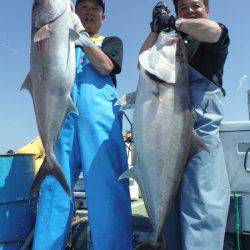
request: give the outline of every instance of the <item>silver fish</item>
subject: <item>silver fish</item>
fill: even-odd
[[[71,11],[71,2],[68,0],[34,0],[33,5],[32,14],[31,48],[30,57],[30,62],[31,70],[26,79],[21,89],[27,89],[32,96],[38,129],[45,151],[46,157],[34,181],[30,191],[30,196],[39,189],[42,182],[47,175],[53,175],[59,182],[70,197],[71,191],[64,174],[61,169],[56,159],[54,152],[54,146],[60,133],[65,120],[69,112],[78,112],[70,96],[71,89],[75,78],[75,40],[79,39],[79,34],[74,28],[74,16]]]
[[[188,74],[188,66],[184,43],[179,35],[169,35],[162,32],[152,48],[142,53],[139,58],[140,68],[140,74],[139,81],[136,92],[130,94],[120,99],[117,104],[121,105],[123,109],[130,108],[135,105],[133,116],[133,135],[137,160],[137,165],[121,175],[120,179],[125,178],[131,178],[136,180],[141,190],[147,212],[151,222],[153,230],[147,242],[146,242],[137,249],[149,246],[153,249],[158,246],[162,236],[162,231],[166,217],[170,211],[173,202],[179,187],[182,176],[189,157],[201,148],[206,150],[206,147],[194,131],[193,126],[193,116],[190,107],[189,81]]]

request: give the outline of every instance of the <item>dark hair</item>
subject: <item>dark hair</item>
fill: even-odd
[[[105,1],[103,0],[96,0],[97,3],[102,7],[103,11],[104,13],[105,11]],[[77,0],[75,6],[77,6],[80,2],[84,2],[84,0]]]
[[[175,11],[177,15],[178,13],[178,0],[173,0],[173,1],[175,7]],[[208,13],[209,10],[209,0],[203,0],[204,4]]]

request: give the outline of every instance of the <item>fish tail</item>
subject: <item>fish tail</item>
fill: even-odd
[[[57,159],[54,159],[53,166],[51,170],[51,173],[50,174],[54,176],[58,181],[69,197],[71,198],[71,190],[66,178],[61,168],[56,160]]]
[[[55,161],[57,160],[52,158],[52,167],[49,168],[48,165],[48,161],[46,156],[45,159],[39,170],[37,174],[30,190],[30,195],[29,193],[30,200],[34,193],[39,191],[41,185],[46,176],[51,175],[55,177],[68,195],[70,198],[71,196],[71,191],[66,179],[66,178],[59,165],[57,161]]]
[[[29,197],[31,199],[33,194],[38,193],[41,185],[43,181],[48,174],[48,172],[46,166],[47,162],[46,157],[42,164],[33,182],[30,190]]]

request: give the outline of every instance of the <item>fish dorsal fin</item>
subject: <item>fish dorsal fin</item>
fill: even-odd
[[[135,107],[136,93],[136,91],[129,93],[123,96],[117,101],[115,105],[119,105],[121,110],[132,109]]]
[[[209,151],[205,143],[199,136],[196,132],[197,131],[193,130],[192,135],[191,146],[189,154],[189,159],[198,152],[204,150],[208,152],[209,152]]]
[[[43,26],[34,34],[33,42],[36,42],[34,43],[41,41],[50,37],[52,30],[52,24],[47,24]]]
[[[71,41],[77,41],[75,40],[79,39],[80,35],[79,34],[76,30],[72,29],[69,29],[69,36]]]
[[[28,75],[27,75],[25,80],[23,84],[22,85],[21,89],[20,90],[26,89],[27,90],[31,92],[32,85],[31,82],[31,75],[29,72]]]

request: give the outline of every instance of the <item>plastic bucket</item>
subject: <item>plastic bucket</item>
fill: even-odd
[[[34,168],[34,154],[18,154],[16,155],[0,155],[0,250],[9,250],[20,249],[24,241],[29,234],[33,227],[35,222],[37,206],[37,197],[34,197],[29,203],[28,194],[33,182],[35,173]]]

